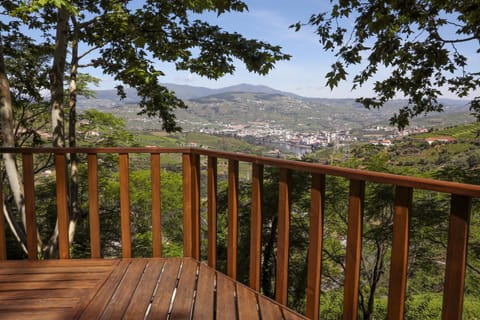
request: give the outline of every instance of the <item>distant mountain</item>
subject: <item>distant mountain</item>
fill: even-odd
[[[204,87],[166,83],[163,85],[173,92],[181,99],[186,100],[192,100],[211,96],[215,96],[227,93],[254,93],[275,94],[284,96],[301,98],[301,97],[292,93],[278,90],[272,88],[267,86],[261,85],[241,84],[215,89]],[[125,88],[127,98],[122,100],[118,96],[116,90],[97,90],[95,98],[88,99],[81,97],[79,98],[78,103],[80,108],[93,107],[100,108],[104,107],[109,108],[124,104],[134,104],[139,102],[139,98],[135,90],[131,88]]]
[[[171,90],[175,92],[178,97],[182,99],[189,100],[201,98],[226,93],[256,93],[277,94],[285,96],[300,97],[292,93],[278,90],[262,85],[240,84],[216,89],[186,85],[182,85],[167,83],[164,84],[164,86]]]
[[[223,127],[236,124],[246,125],[256,122],[268,123],[271,128],[287,128],[295,131],[312,132],[320,130],[329,130],[349,128],[364,128],[374,126],[388,126],[388,119],[408,102],[404,100],[392,100],[379,110],[367,110],[353,99],[306,98],[265,86],[243,84],[217,89],[171,84],[164,85],[174,91],[178,96],[186,101],[189,109],[174,111],[180,124],[186,131],[214,127]],[[148,119],[137,115],[139,110],[136,105],[139,100],[134,89],[126,89],[127,99],[121,100],[116,94],[116,90],[106,90],[98,91],[95,99],[79,99],[78,104],[80,109],[92,108],[114,113],[125,118],[131,127],[152,129],[158,127],[158,119]],[[412,121],[412,125],[435,127],[470,122],[474,119],[469,115],[467,101],[463,100],[445,100],[444,114],[431,114],[427,117],[417,117]]]

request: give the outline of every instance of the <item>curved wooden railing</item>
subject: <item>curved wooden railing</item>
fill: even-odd
[[[237,275],[238,203],[239,162],[250,163],[252,172],[249,286],[255,290],[260,291],[261,238],[263,183],[263,171],[265,166],[276,167],[280,169],[278,208],[278,232],[275,299],[282,304],[287,304],[288,264],[291,192],[290,171],[304,171],[312,175],[311,188],[306,313],[308,318],[319,319],[321,260],[326,175],[343,177],[350,180],[347,239],[344,287],[343,319],[357,319],[365,182],[375,182],[395,186],[394,217],[388,302],[388,319],[402,319],[404,312],[407,272],[409,228],[409,217],[412,205],[412,193],[414,189],[428,190],[451,194],[451,203],[444,288],[443,319],[461,319],[462,312],[469,223],[472,198],[480,198],[480,186],[410,177],[301,162],[191,148],[147,148],[1,148],[0,153],[21,154],[25,194],[25,205],[27,220],[27,246],[29,259],[37,259],[34,181],[33,154],[53,154],[55,158],[57,210],[59,229],[59,255],[61,259],[69,258],[67,200],[66,153],[87,154],[88,162],[89,217],[92,259],[101,257],[100,240],[97,165],[97,155],[104,153],[114,153],[119,155],[120,205],[122,243],[122,257],[131,257],[131,246],[129,182],[129,154],[140,153],[150,154],[151,171],[153,256],[158,257],[162,256],[160,213],[160,155],[166,153],[182,154],[183,168],[184,256],[201,259],[200,230],[200,157],[207,157],[208,241],[208,265],[216,267],[217,164],[219,159],[228,160],[228,226],[227,275],[235,279]],[[0,258],[5,259],[6,255],[3,217],[0,221]]]

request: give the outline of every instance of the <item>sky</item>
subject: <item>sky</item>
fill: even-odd
[[[163,83],[170,83],[215,88],[219,88],[244,83],[256,85],[265,85],[275,89],[289,92],[308,97],[331,98],[355,98],[373,94],[368,85],[353,91],[351,81],[345,81],[332,90],[326,86],[325,74],[330,71],[330,66],[336,61],[333,53],[324,51],[312,27],[307,26],[296,32],[288,26],[299,21],[306,22],[312,14],[328,11],[331,5],[330,1],[312,0],[244,0],[249,8],[249,12],[237,13],[225,13],[219,17],[215,14],[202,14],[200,18],[217,25],[230,32],[237,32],[248,38],[257,39],[282,47],[282,51],[292,56],[290,60],[278,62],[273,70],[267,76],[261,76],[254,73],[249,73],[241,62],[236,63],[236,70],[233,75],[228,75],[216,80],[212,80],[184,71],[176,71],[174,64],[162,63],[157,66],[166,74],[159,80]],[[116,85],[111,79],[96,74],[103,79],[100,89],[111,89]],[[473,63],[479,67],[478,53],[474,53]],[[444,97],[453,98],[455,97],[444,90]],[[349,69],[352,77],[360,68],[356,69]],[[379,76],[388,76],[387,71],[380,71]]]
[[[282,52],[292,55],[291,60],[278,62],[273,70],[267,76],[261,76],[247,71],[241,62],[236,63],[236,70],[233,75],[228,75],[216,80],[212,80],[184,71],[177,71],[173,65],[165,63],[158,66],[166,75],[159,80],[163,83],[170,83],[215,88],[219,88],[244,83],[256,85],[265,85],[275,89],[294,93],[302,96],[313,97],[343,98],[360,96],[362,91],[350,92],[351,84],[345,84],[333,91],[325,86],[326,82],[325,76],[334,60],[333,54],[324,52],[312,28],[306,27],[298,32],[288,28],[290,25],[299,21],[307,21],[312,14],[328,10],[329,1],[307,0],[245,0],[250,11],[241,13],[225,13],[219,17],[215,14],[202,15],[201,18],[213,24],[217,24],[226,31],[237,32],[248,38],[257,39],[282,47]],[[103,80],[99,89],[111,89],[116,85],[111,79],[101,76]]]

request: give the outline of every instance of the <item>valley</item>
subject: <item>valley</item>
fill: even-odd
[[[465,100],[444,100],[444,112],[415,118],[409,127],[401,131],[389,125],[389,120],[397,110],[407,102],[402,100],[394,100],[379,110],[368,110],[351,99],[324,99],[300,97],[290,93],[280,91],[264,86],[242,85],[226,88],[218,89],[173,85],[166,85],[187,102],[188,110],[176,110],[177,121],[184,133],[201,133],[209,135],[239,138],[251,144],[268,147],[271,154],[300,156],[323,148],[332,147],[336,148],[347,146],[357,142],[388,145],[393,144],[396,139],[413,134],[424,133],[436,128],[468,123],[475,120],[469,114]],[[95,108],[103,112],[109,112],[124,119],[129,130],[140,132],[159,132],[161,127],[159,120],[138,114],[139,110],[134,92],[127,91],[127,99],[119,100],[114,91],[99,91],[95,99],[80,99],[79,104],[82,109]]]

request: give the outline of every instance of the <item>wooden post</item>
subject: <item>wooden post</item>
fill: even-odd
[[[227,263],[227,275],[235,280],[237,276],[237,260],[238,238],[238,176],[239,164],[237,160],[229,160],[228,163],[228,232]]]
[[[467,249],[469,228],[471,208],[471,198],[466,196],[459,196],[452,193],[451,204],[451,209],[448,236],[448,242],[446,264],[444,291],[443,302],[442,319],[448,320],[455,319],[462,320],[464,290],[466,266],[467,260]]]
[[[192,227],[191,231],[192,235],[192,255],[195,259],[200,260],[200,248],[201,244],[200,239],[200,156],[197,154],[191,154],[191,161],[192,187],[191,191],[192,195],[192,209],[190,214],[192,215]]]
[[[162,244],[161,221],[161,194],[160,190],[161,186],[161,182],[160,157],[160,153],[152,153],[151,156],[151,182],[152,216],[152,245],[153,257],[162,257]]]
[[[57,212],[58,225],[59,257],[61,259],[69,259],[69,237],[68,233],[69,225],[68,209],[67,196],[67,172],[66,159],[65,154],[55,154],[56,182],[56,190]]]
[[[191,234],[192,226],[192,186],[192,176],[191,159],[190,154],[183,154],[182,158],[183,168],[183,234],[184,238],[183,251],[184,257],[193,257],[192,242],[192,232]]]
[[[216,270],[217,256],[217,157],[208,157],[208,192],[207,190],[208,203],[208,265]]]
[[[88,163],[88,192],[89,214],[90,240],[91,254],[91,258],[101,258],[100,232],[99,207],[98,192],[98,172],[97,153],[91,153],[87,155]]]
[[[262,210],[263,188],[263,165],[252,163],[252,172],[251,215],[250,242],[250,265],[249,284],[252,289],[256,291],[260,291],[260,280],[261,258],[261,242],[262,220]]]
[[[120,200],[121,222],[122,250],[122,258],[131,258],[131,232],[130,209],[130,204],[129,181],[129,162],[128,153],[120,153],[119,157],[120,177]]]
[[[290,173],[288,169],[282,168],[280,170],[278,213],[278,230],[277,253],[276,280],[275,300],[283,305],[287,305],[288,291],[288,277],[289,255],[289,242],[290,220],[290,209],[291,205],[290,188]]]
[[[35,209],[35,202],[34,179],[33,157],[33,153],[27,153],[22,155],[24,184],[25,202],[26,228],[27,238],[27,242],[28,260],[36,260],[38,252],[37,251],[37,229]]]
[[[312,178],[310,210],[309,242],[308,257],[307,291],[306,316],[311,319],[319,319],[320,294],[321,274],[322,251],[323,237],[324,203],[325,201],[325,175],[312,174]]]
[[[409,219],[412,203],[412,198],[413,190],[409,188],[397,186],[396,190],[394,208],[394,216],[392,242],[392,248],[390,268],[388,307],[388,319],[395,319],[400,320],[404,318],[404,311],[406,292],[408,257],[409,233]]]
[[[358,307],[359,284],[360,272],[361,250],[363,209],[365,186],[365,182],[360,180],[352,180],[350,182],[349,208],[348,219],[347,243],[346,254],[346,262],[344,288],[343,315],[343,320],[357,319]]]

